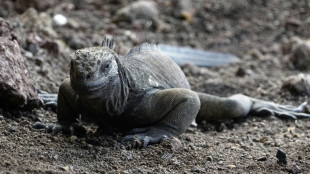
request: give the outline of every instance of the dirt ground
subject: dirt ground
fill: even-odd
[[[221,96],[227,96],[237,93],[242,93],[253,97],[280,103],[297,105],[310,99],[303,95],[294,95],[280,88],[284,80],[291,75],[296,75],[302,72],[293,68],[282,53],[282,45],[288,39],[297,36],[303,39],[310,39],[310,1],[292,0],[288,1],[272,0],[268,1],[250,0],[221,0],[183,1],[191,3],[182,7],[176,6],[175,1],[155,0],[160,14],[156,17],[158,24],[144,25],[144,21],[134,20],[129,23],[111,21],[119,9],[128,5],[132,1],[87,0],[80,8],[75,9],[72,1],[48,1],[54,3],[46,9],[37,8],[51,18],[56,14],[62,14],[68,18],[68,24],[61,26],[54,24],[50,27],[54,32],[44,32],[39,29],[35,32],[29,28],[35,21],[22,23],[22,13],[28,8],[20,4],[19,8],[14,8],[18,2],[4,1],[9,8],[0,8],[0,14],[13,23],[20,38],[20,44],[30,80],[36,87],[55,94],[62,80],[68,77],[70,55],[76,49],[100,44],[106,34],[114,35],[118,54],[126,54],[131,47],[144,42],[163,43],[231,53],[240,57],[241,61],[225,67],[202,68],[187,66],[183,68],[193,90]],[[85,137],[69,137],[62,134],[54,136],[31,127],[36,120],[45,123],[56,123],[56,113],[42,109],[30,111],[8,111],[4,107],[0,111],[0,173],[301,173],[310,173],[310,120],[284,120],[273,116],[265,117],[251,116],[245,119],[231,120],[215,123],[202,123],[196,128],[192,128],[179,137],[183,147],[179,150],[173,150],[166,144],[153,145],[145,149],[129,149],[121,141],[122,135],[118,134],[94,136],[91,132]],[[36,32],[43,40],[48,40],[55,46],[38,46],[35,51],[31,46],[32,40],[27,37]],[[287,165],[277,163],[276,153],[279,148],[287,154]]]

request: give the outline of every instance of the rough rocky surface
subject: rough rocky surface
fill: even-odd
[[[175,2],[163,0],[154,1],[159,12],[158,18],[164,27],[159,31],[140,25],[138,20],[124,26],[111,20],[119,9],[128,6],[132,1],[127,0],[119,1],[84,0],[85,4],[75,8],[74,3],[80,0],[57,1],[56,5],[42,12],[51,19],[56,14],[63,14],[69,21],[65,26],[49,25],[57,34],[57,38],[40,29],[28,30],[34,23],[21,24],[20,14],[13,9],[7,8],[6,18],[14,24],[19,34],[30,37],[31,33],[35,33],[42,38],[56,43],[57,52],[38,42],[26,42],[20,47],[30,78],[36,87],[51,92],[56,92],[62,80],[69,75],[69,59],[74,47],[100,45],[106,33],[116,38],[116,49],[121,54],[126,54],[132,46],[145,42],[151,42],[193,47],[201,49],[232,53],[241,58],[240,62],[226,67],[208,68],[199,68],[190,64],[183,68],[194,90],[206,92],[221,96],[226,96],[237,93],[243,93],[249,96],[285,104],[297,105],[310,99],[305,95],[296,95],[280,88],[288,76],[295,76],[301,73],[308,75],[310,70],[300,70],[291,65],[289,57],[291,50],[284,54],[285,43],[295,37],[306,40],[310,37],[309,1],[292,0],[288,1],[272,0],[268,1],[250,0],[213,0],[189,1],[193,10],[183,9],[191,12],[189,17],[182,16],[176,7]],[[223,123],[202,123],[196,128],[191,129],[179,137],[182,146],[175,140],[145,149],[129,150],[121,141],[122,135],[116,133],[92,134],[96,127],[90,125],[87,137],[68,137],[61,134],[54,136],[33,128],[32,124],[36,122],[51,123],[56,122],[56,113],[40,109],[29,112],[7,112],[4,107],[0,112],[0,172],[10,171],[17,173],[164,173],[310,173],[310,120],[281,120],[275,117],[258,117],[254,115],[243,120],[230,120]],[[276,155],[278,149],[286,153],[287,165],[279,164]],[[33,55],[28,48],[31,43],[35,44],[38,51]],[[3,1],[15,5],[15,1]],[[173,150],[175,146],[179,150]]]
[[[16,36],[13,32],[13,28],[11,24],[7,21],[1,18],[0,19],[0,80],[0,106],[13,107],[15,108],[28,106],[31,107],[39,106],[40,102],[34,86],[29,82],[27,75],[27,71],[24,64],[24,61],[21,54],[20,49]]]

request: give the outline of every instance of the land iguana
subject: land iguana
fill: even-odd
[[[146,147],[150,144],[160,143],[162,140],[172,136],[178,136],[187,130],[196,117],[197,122],[204,120],[217,120],[243,117],[249,115],[274,115],[280,117],[287,117],[295,119],[300,118],[309,118],[310,114],[304,113],[306,102],[297,107],[285,105],[281,105],[271,102],[255,99],[242,94],[238,94],[228,97],[219,97],[203,93],[192,91],[188,81],[179,66],[171,59],[161,53],[155,44],[151,44],[145,43],[132,49],[127,56],[121,57],[114,52],[114,41],[106,37],[101,47],[93,47],[76,50],[71,60],[70,74],[70,78],[64,80],[60,86],[57,101],[56,100],[57,95],[46,94],[42,93],[40,95],[44,102],[57,104],[57,113],[58,125],[53,127],[54,134],[60,131],[73,133],[79,128],[78,121],[81,115],[82,120],[95,122],[100,127],[109,127],[130,130],[128,134],[123,139],[137,144],[138,142],[142,143],[142,147]]]

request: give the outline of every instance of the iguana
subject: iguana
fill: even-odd
[[[187,130],[196,117],[197,122],[203,120],[217,120],[242,117],[246,116],[250,114],[257,115],[274,115],[280,117],[287,117],[295,119],[299,118],[310,117],[310,114],[304,113],[304,109],[307,104],[306,102],[297,107],[277,104],[252,98],[241,94],[237,94],[227,98],[214,96],[209,94],[192,91],[188,81],[179,66],[172,60],[160,52],[155,44],[151,44],[145,43],[132,49],[127,56],[121,57],[114,52],[114,41],[106,37],[101,47],[93,47],[76,50],[71,60],[70,77],[62,82],[59,89],[57,105],[57,117],[59,125],[53,127],[54,133],[61,130],[73,133],[78,128],[77,124],[80,115],[82,120],[95,122],[100,127],[112,127],[122,129],[130,130],[128,134],[124,138],[124,140],[136,143],[140,142],[142,147],[146,147],[150,144],[160,143],[163,139],[173,136],[178,136]],[[56,103],[55,98],[57,95],[41,94],[42,99],[46,102],[52,102]]]

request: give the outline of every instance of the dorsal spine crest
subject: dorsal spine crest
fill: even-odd
[[[105,35],[104,40],[102,43],[103,48],[104,46],[109,48],[113,50],[114,50],[115,46],[115,43],[113,38],[108,36],[106,36]]]
[[[141,53],[141,52],[152,51],[158,51],[158,49],[157,45],[152,43],[153,44],[148,43],[144,43],[131,49],[129,53],[128,52],[128,56],[130,56]]]

